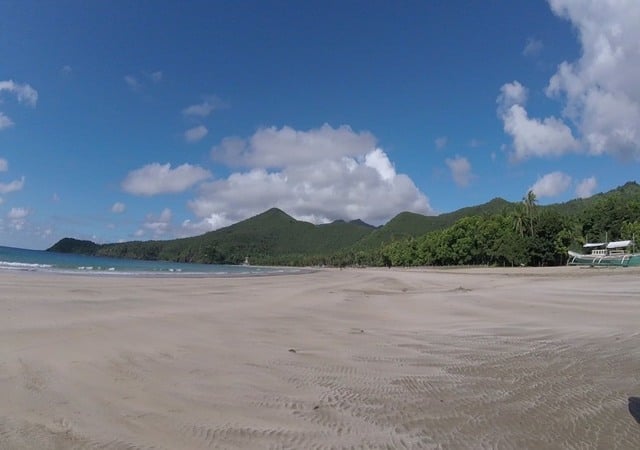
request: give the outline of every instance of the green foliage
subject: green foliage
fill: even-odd
[[[403,212],[394,217],[385,225],[377,229],[357,243],[355,247],[361,249],[372,249],[377,248],[386,243],[402,239],[421,236],[429,232],[443,229],[451,226],[458,220],[464,217],[499,213],[505,210],[509,210],[515,207],[514,204],[500,198],[496,198],[487,203],[471,207],[467,207],[456,211],[435,216],[425,216],[420,214],[409,212]]]
[[[74,253],[79,254],[94,255],[98,249],[99,245],[87,240],[81,240],[70,238],[63,238],[50,248],[47,250],[50,251],[65,253]]]
[[[439,216],[425,216],[407,212],[401,213],[382,227],[376,228],[361,221],[337,221],[330,224],[316,225],[296,220],[276,208],[231,226],[195,237],[165,241],[140,241],[101,245],[68,238],[63,239],[48,250],[64,252],[143,259],[225,264],[241,264],[248,258],[251,264],[300,266],[325,265],[338,267],[351,266],[493,265],[498,266],[534,265],[539,266],[566,264],[567,249],[576,249],[586,242],[635,238],[640,235],[640,185],[628,183],[608,193],[559,205],[539,206],[532,191],[518,203],[510,203],[501,199]]]

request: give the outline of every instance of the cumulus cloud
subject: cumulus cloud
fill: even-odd
[[[186,142],[190,143],[194,143],[199,141],[205,137],[208,133],[208,129],[203,125],[199,125],[189,129],[185,131],[184,136]]]
[[[448,142],[448,138],[446,136],[442,136],[435,139],[434,144],[435,142],[436,149],[440,150],[445,148],[446,147]]]
[[[222,108],[224,104],[221,100],[214,96],[208,96],[200,103],[191,105],[183,109],[182,113],[187,116],[207,117],[215,110]]]
[[[522,53],[525,56],[535,56],[539,54],[543,49],[543,45],[542,41],[534,38],[528,38]]]
[[[538,198],[547,197],[555,197],[565,192],[570,186],[572,181],[572,177],[562,172],[557,171],[545,175],[539,178],[530,188]]]
[[[542,120],[529,118],[526,109],[520,105],[512,105],[503,118],[505,131],[512,136],[515,153],[512,155],[516,161],[532,157],[559,156],[578,149],[578,143],[573,136],[571,129],[561,120],[554,117],[548,117]]]
[[[640,2],[633,0],[548,0],[553,13],[569,21],[577,31],[582,51],[578,60],[562,62],[546,87],[546,95],[559,101],[562,106],[563,119],[571,124],[580,143],[579,150],[596,155],[608,154],[625,160],[640,160],[640,50],[638,46],[640,39]],[[555,118],[549,127],[538,126],[537,134],[549,132],[549,136],[537,141],[545,147],[531,149],[521,144],[518,156],[537,156],[564,153],[577,150],[578,145],[570,143],[567,125]],[[520,129],[512,124],[506,131],[517,139]],[[555,145],[558,138],[560,146],[552,151],[548,146]],[[520,121],[527,116],[520,111]],[[544,121],[537,120],[537,124],[545,125]]]
[[[470,162],[464,157],[457,156],[454,158],[448,158],[444,161],[449,168],[453,179],[456,185],[463,187],[468,186],[473,176]]]
[[[211,177],[210,172],[198,166],[194,166],[189,164],[184,164],[173,169],[169,163],[162,165],[158,163],[152,163],[130,172],[121,184],[122,189],[129,194],[149,196],[165,193],[177,193],[185,191],[197,183]]]
[[[299,131],[287,126],[278,129],[274,127],[260,129],[248,140],[234,137],[223,139],[220,145],[216,146],[212,149],[212,158],[216,161],[224,163],[231,166],[253,168],[268,168],[277,169],[286,167],[307,165],[319,160],[332,160],[344,157],[352,157],[363,156],[375,149],[376,138],[368,132],[355,133],[348,125],[335,128],[325,124],[320,128],[307,131]]]
[[[120,202],[116,202],[112,205],[111,210],[112,212],[118,214],[122,213],[125,211],[126,207],[124,203]]]
[[[387,154],[376,146],[376,139],[368,132],[355,132],[348,126],[335,128],[325,124],[320,128],[302,131],[289,128],[263,128],[247,139],[227,138],[212,149],[212,157],[227,164],[246,168],[246,170],[233,173],[227,178],[201,184],[198,197],[189,202],[189,206],[200,222],[186,222],[183,226],[198,230],[219,228],[259,213],[271,207],[278,207],[300,220],[323,223],[338,219],[361,219],[376,224],[382,223],[402,211],[408,210],[426,214],[432,212],[427,198],[407,175],[397,173]]]
[[[529,117],[524,107],[528,94],[527,89],[518,82],[514,81],[503,85],[497,100],[498,106],[498,113],[504,122],[504,131],[512,136],[514,151],[511,156],[514,160],[519,161],[532,157],[559,156],[568,152],[578,150],[579,146],[570,129],[562,120],[554,117],[548,117],[542,120]]]
[[[6,159],[0,158],[0,172],[6,172],[8,169],[8,162]]]
[[[526,103],[528,96],[528,90],[520,83],[516,79],[512,82],[503,84],[500,89],[500,93],[497,99],[499,114],[503,115],[514,105],[522,105]]]
[[[579,182],[576,188],[576,196],[579,198],[587,198],[592,196],[595,192],[597,186],[597,182],[596,177],[592,176],[593,177],[586,178]]]
[[[11,182],[7,183],[0,183],[0,194],[5,194],[13,192],[22,190],[23,187],[25,182],[25,178],[24,176],[19,180],[15,180]]]
[[[590,154],[611,154],[619,157],[640,159],[640,50],[638,46],[640,39],[640,3],[634,0],[602,1],[550,0],[550,5],[555,14],[570,21],[577,30],[583,52],[577,61],[562,63],[550,81],[547,90],[548,95],[565,101],[564,112],[579,128]]]

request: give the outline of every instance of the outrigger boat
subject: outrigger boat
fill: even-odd
[[[569,256],[568,265],[608,266],[619,266],[623,267],[632,266],[640,266],[640,253],[634,253],[631,249],[635,248],[633,240],[626,240],[624,241],[616,241],[605,243],[586,243],[583,247],[587,253],[582,254],[572,251],[568,251]]]

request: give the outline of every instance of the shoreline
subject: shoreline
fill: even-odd
[[[345,447],[388,448],[477,448],[478,442],[487,447],[532,448],[582,447],[631,448],[640,440],[640,427],[629,406],[640,394],[637,369],[640,365],[640,279],[638,270],[626,268],[588,270],[564,266],[560,268],[389,269],[385,268],[321,269],[303,274],[249,277],[109,277],[0,272],[0,448],[194,448]]]
[[[573,266],[564,265],[558,266],[535,267],[531,266],[517,267],[487,266],[436,266],[378,267],[370,266],[354,267],[298,266],[249,266],[257,271],[240,273],[228,272],[191,272],[179,270],[173,271],[147,271],[85,270],[74,269],[5,267],[0,268],[0,274],[35,274],[56,276],[103,277],[146,278],[232,278],[257,277],[305,274],[324,271],[365,272],[365,271],[391,273],[395,272],[432,273],[454,273],[464,275],[512,275],[535,276],[589,276],[612,275],[627,273],[636,273],[640,275],[640,267],[594,266]],[[262,268],[266,272],[259,272]]]

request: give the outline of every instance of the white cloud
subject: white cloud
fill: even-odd
[[[139,91],[142,87],[141,83],[138,80],[135,76],[131,75],[126,75],[125,77],[124,75],[124,80],[127,85],[131,90],[135,92]]]
[[[65,65],[60,69],[60,73],[64,76],[68,76],[72,75],[73,71],[72,67],[69,65]]]
[[[285,126],[280,129],[273,127],[260,129],[248,140],[236,138],[226,138],[217,146],[212,149],[212,156],[214,160],[233,166],[239,166],[251,168],[271,168],[276,169],[286,167],[306,165],[318,160],[333,159],[348,157],[363,156],[370,151],[375,149],[375,137],[367,132],[356,133],[348,126],[333,128],[326,123],[319,128],[306,131],[297,131],[290,127]]]
[[[132,74],[128,74],[123,77],[124,81],[130,90],[134,92],[141,92],[146,89],[149,85],[149,83],[155,84],[159,84],[163,79],[163,72],[161,71],[150,72],[143,72],[136,76]]]
[[[364,160],[364,164],[369,167],[374,169],[384,181],[392,181],[396,175],[395,169],[385,153],[381,149],[378,148],[366,154]]]
[[[570,187],[572,180],[570,176],[562,172],[557,171],[545,175],[539,178],[530,188],[538,198],[547,197],[554,197],[563,193]]]
[[[527,112],[523,106],[517,104],[512,106],[503,114],[504,131],[512,136],[514,149],[513,159],[518,161],[533,157],[560,156],[566,153],[579,150],[579,144],[573,137],[571,129],[561,120],[554,117],[548,117],[542,120],[529,118]]]
[[[525,56],[536,56],[541,52],[543,48],[543,44],[541,40],[536,39],[532,38],[528,38],[522,53]]]
[[[636,0],[548,0],[554,14],[571,22],[577,33],[582,53],[576,61],[563,61],[549,81],[546,90],[547,95],[561,102],[563,118],[571,123],[580,144],[571,142],[567,125],[558,119],[550,118],[552,126],[537,126],[538,143],[544,144],[544,148],[521,145],[516,157],[540,156],[578,150],[596,155],[609,154],[625,160],[633,159],[640,160],[640,51],[638,45],[640,41],[640,3]],[[506,124],[504,129],[516,139],[520,134],[520,130],[516,125],[507,130]],[[537,125],[545,125],[546,120],[527,119]],[[526,111],[521,110],[520,119],[526,118]],[[515,102],[522,106],[524,102]]]
[[[592,196],[595,192],[597,186],[597,182],[596,177],[592,176],[593,177],[586,178],[579,182],[576,188],[576,194],[578,198],[587,198]]]
[[[27,84],[22,84],[16,83],[11,80],[7,80],[3,81],[0,81],[0,94],[4,91],[14,94],[20,103],[24,103],[30,106],[35,107],[38,99],[38,95],[37,91]]]
[[[436,149],[440,150],[446,147],[448,142],[448,138],[446,136],[442,136],[435,139],[434,144],[435,142]]]
[[[22,219],[26,218],[29,214],[30,213],[28,209],[24,208],[19,208],[13,207],[7,214],[7,218],[11,220],[15,220]]]
[[[471,165],[468,160],[464,157],[457,156],[454,158],[447,158],[445,161],[451,172],[451,175],[456,185],[463,187],[468,186],[473,176],[471,169]]]
[[[0,158],[0,172],[6,172],[8,169],[8,162],[6,159]]]
[[[319,223],[340,219],[350,220],[359,218],[374,224],[382,223],[404,210],[426,213],[432,212],[427,198],[407,175],[397,173],[387,154],[376,146],[376,138],[367,132],[357,133],[347,126],[335,128],[325,125],[317,129],[298,131],[289,127],[260,129],[248,139],[228,138],[212,150],[213,159],[235,165],[247,167],[246,171],[232,173],[229,177],[201,185],[198,197],[189,202],[189,206],[199,219],[199,222],[185,222],[182,227],[200,231],[218,228],[252,216],[272,207],[280,208],[298,219]]]
[[[9,183],[0,183],[0,194],[5,194],[17,191],[20,191],[23,187],[25,182],[25,178],[24,176],[19,180],[15,180]]]
[[[24,229],[26,222],[26,218],[30,215],[30,210],[26,208],[18,207],[13,207],[7,214],[7,218],[9,219],[11,227],[18,231]]]
[[[164,235],[171,230],[172,211],[168,208],[165,208],[158,217],[152,214],[147,215],[141,229],[137,230],[135,234],[138,237],[144,236],[148,231],[156,237]]]
[[[529,117],[524,105],[526,104],[528,93],[527,89],[517,81],[502,85],[497,101],[498,105],[498,113],[504,124],[504,131],[512,136],[514,151],[511,155],[512,159],[519,161],[532,157],[559,156],[568,152],[577,151],[579,147],[578,142],[574,139],[571,129],[561,120],[554,117],[548,117],[542,120]]]
[[[208,129],[203,125],[200,125],[189,129],[185,131],[184,136],[186,142],[190,143],[194,143],[199,141],[205,137],[208,133]]]
[[[224,104],[221,100],[214,96],[208,96],[200,103],[191,105],[183,109],[183,114],[188,116],[192,116],[205,117],[211,114],[213,111],[224,107]]]
[[[120,202],[116,202],[112,205],[111,210],[112,212],[118,214],[122,213],[125,211],[126,207],[124,203]]]
[[[2,130],[13,126],[15,124],[14,123],[10,118],[0,111],[0,130]]]
[[[185,191],[197,183],[211,177],[210,172],[198,166],[194,166],[189,164],[184,164],[173,169],[169,163],[162,165],[158,163],[152,163],[130,172],[121,184],[123,190],[131,194],[149,196],[165,193],[177,193]]]
[[[35,107],[38,99],[38,95],[37,91],[27,84],[22,84],[16,83],[12,80],[0,81],[0,95],[4,92],[12,94],[16,97],[19,103],[27,104],[28,106]],[[0,130],[1,130],[11,127],[15,124],[10,117],[9,117],[0,110]]]
[[[526,103],[528,96],[528,90],[520,83],[516,79],[513,82],[504,84],[500,89],[500,93],[497,99],[498,107],[498,113],[503,116],[514,105],[523,105]]]

